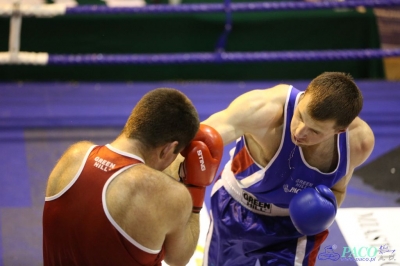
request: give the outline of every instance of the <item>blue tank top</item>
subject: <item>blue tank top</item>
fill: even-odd
[[[308,187],[313,187],[322,184],[330,188],[347,174],[349,162],[348,131],[342,133],[337,136],[337,140],[338,164],[334,171],[325,174],[316,168],[311,166],[305,161],[301,148],[295,145],[291,139],[290,125],[299,96],[304,93],[291,86],[286,101],[284,113],[284,120],[283,131],[280,145],[276,153],[266,167],[262,167],[253,160],[247,149],[244,136],[240,137],[237,141],[236,146],[231,152],[231,170],[242,188],[256,196],[259,201],[267,203],[271,203],[283,208],[287,208],[292,197],[301,190]]]

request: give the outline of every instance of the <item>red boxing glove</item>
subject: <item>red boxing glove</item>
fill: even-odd
[[[223,153],[223,140],[219,133],[213,128],[204,124],[200,124],[199,130],[194,138],[191,142],[180,154],[186,159],[180,164],[179,175],[181,180],[186,186],[191,194],[193,202],[193,212],[199,213],[203,205],[206,187],[212,183],[213,181],[221,161]]]

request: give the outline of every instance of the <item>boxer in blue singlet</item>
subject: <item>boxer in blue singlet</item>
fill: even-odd
[[[236,146],[230,151],[230,158],[213,188],[211,195],[211,223],[208,234],[203,265],[213,266],[258,265],[314,265],[320,246],[328,234],[328,228],[334,220],[337,208],[344,200],[346,187],[352,175],[354,169],[365,161],[372,151],[374,144],[374,136],[369,126],[357,116],[362,108],[362,94],[350,76],[342,73],[328,72],[320,75],[311,82],[304,93],[289,85],[279,85],[269,89],[251,91],[236,98],[226,109],[211,116],[202,123],[213,126],[221,135],[225,145],[236,140]]]

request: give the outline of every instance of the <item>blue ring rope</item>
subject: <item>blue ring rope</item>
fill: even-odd
[[[356,60],[379,59],[385,57],[391,57],[400,56],[400,49],[366,49],[362,50],[331,50],[309,51],[262,52],[233,52],[211,53],[163,54],[87,54],[75,55],[49,54],[48,65],[89,65],[93,64],[106,65],[121,65],[134,64],[138,65],[167,64],[194,64],[217,63],[244,63],[267,62],[296,62],[303,61],[307,62],[320,61]]]
[[[149,5],[142,7],[110,7],[102,5],[84,5],[73,7],[68,7],[66,10],[66,15],[103,14],[149,14],[172,13],[207,13],[226,12],[226,3],[211,3],[209,4],[187,4],[171,5],[165,4]],[[381,7],[396,6],[400,5],[400,0],[371,0],[355,1],[354,0],[339,2],[334,1],[314,2],[259,2],[229,3],[230,12],[272,11],[283,10],[306,10],[321,9],[344,8],[355,8],[361,6],[369,8],[374,7]]]

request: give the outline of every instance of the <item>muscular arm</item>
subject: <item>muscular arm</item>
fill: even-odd
[[[280,84],[269,89],[259,90],[254,90],[241,95],[238,97],[225,109],[212,115],[201,123],[210,126],[217,130],[223,140],[224,146],[234,141],[245,133],[252,135],[262,136],[268,128],[282,118],[283,111],[283,107],[288,91],[289,85]],[[184,158],[179,155],[175,161],[166,169],[163,172],[179,180],[178,173],[179,166]]]
[[[336,197],[338,205],[339,206],[341,205],[345,198],[347,186],[354,172],[355,168],[361,165],[369,157],[373,150],[375,141],[374,139],[374,135],[371,129],[364,121],[357,117],[352,123],[349,127],[350,137],[350,164],[348,173],[337,183],[332,187],[332,191],[333,191]]]
[[[268,128],[281,118],[283,107],[285,101],[289,86],[281,84],[269,89],[261,90],[254,90],[246,93],[238,97],[225,109],[212,115],[207,119],[201,122],[216,129],[221,135],[225,146],[246,133],[253,135],[263,135]]]
[[[339,207],[340,207],[344,200],[345,199],[347,186],[353,174],[354,170],[354,169],[350,171],[348,171],[350,172],[337,183],[331,188],[331,189],[334,194],[336,198],[338,208]]]
[[[194,253],[198,242],[199,232],[199,214],[192,213],[192,199],[187,189],[182,184],[176,184],[180,186],[172,191],[170,196],[172,201],[175,201],[174,206],[170,206],[169,216],[168,221],[170,221],[170,228],[166,235],[164,244],[165,250],[165,262],[172,266],[186,265]]]

